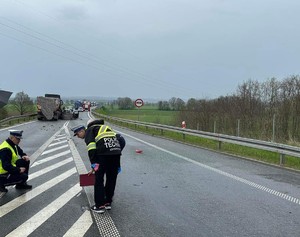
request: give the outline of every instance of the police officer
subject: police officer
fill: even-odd
[[[16,189],[30,189],[33,187],[27,184],[28,174],[30,162],[30,158],[23,151],[19,146],[22,136],[23,131],[19,130],[9,130],[10,134],[8,138],[0,145],[0,191],[5,192],[9,191],[4,187],[16,184]]]
[[[118,171],[120,168],[120,161],[121,151],[125,144],[125,140],[118,135],[119,139],[124,141],[121,142],[123,146],[122,148],[115,132],[109,126],[105,125],[103,120],[89,120],[87,124],[87,129],[83,126],[78,126],[72,129],[74,133],[74,136],[84,139],[87,146],[89,159],[92,165],[93,170],[88,173],[95,172],[94,199],[95,205],[91,207],[91,210],[98,213],[103,213],[107,210],[111,210],[112,197],[113,199],[117,179]],[[106,175],[106,181],[104,186],[104,175]]]

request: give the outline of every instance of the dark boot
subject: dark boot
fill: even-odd
[[[0,185],[0,192],[8,192],[8,188],[7,190],[4,185]]]
[[[15,188],[18,189],[32,189],[32,185],[29,185],[25,182],[26,183],[16,184]]]

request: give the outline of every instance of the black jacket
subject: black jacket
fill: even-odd
[[[117,138],[117,136],[113,136],[110,140],[111,144],[107,144],[109,145],[113,145],[114,146],[109,146],[108,147],[103,138],[96,143],[96,149],[89,149],[88,153],[89,157],[91,163],[101,163],[102,159],[107,156],[114,155],[121,155],[121,146]],[[86,131],[85,138],[85,142],[87,146],[92,143],[95,143],[95,137],[97,136],[99,129],[103,124],[104,126],[104,121],[102,120],[96,120],[88,124]]]
[[[11,164],[12,157],[12,153],[10,149],[9,148],[5,148],[1,150],[0,151],[0,161],[1,159],[3,169],[5,169],[8,173],[12,174],[16,174],[20,173],[20,168],[16,167]],[[15,145],[9,138],[5,140],[9,143],[9,144],[16,152],[20,157],[27,155],[25,154],[21,148],[17,145]]]

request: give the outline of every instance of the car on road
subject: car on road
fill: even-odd
[[[79,116],[79,111],[77,109],[73,109],[73,118],[78,118]]]

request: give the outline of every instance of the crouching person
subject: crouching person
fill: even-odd
[[[28,157],[19,146],[22,136],[23,131],[17,130],[10,130],[10,134],[8,138],[0,144],[0,192],[7,192],[6,186],[16,185],[16,189],[30,189],[33,187],[27,184],[30,161],[29,156]]]

